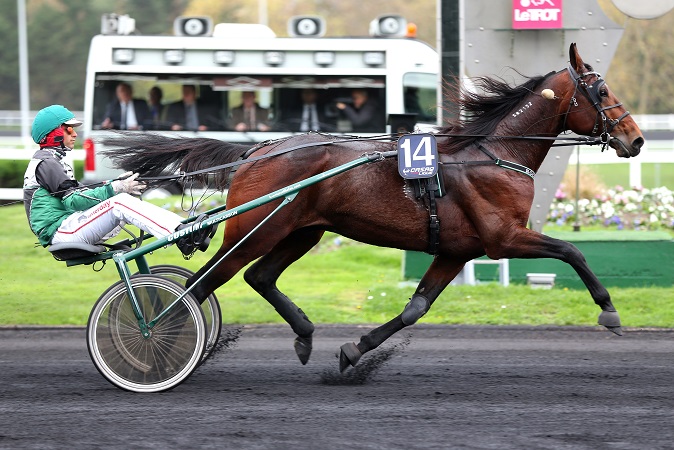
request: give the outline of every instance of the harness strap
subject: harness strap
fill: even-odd
[[[630,114],[628,110],[616,119],[610,119],[605,113],[606,110],[622,106],[620,102],[616,104],[603,107],[601,105],[602,101],[600,91],[601,87],[605,85],[605,81],[598,72],[590,71],[579,74],[570,64],[567,69],[575,85],[574,95],[567,111],[564,124],[572,106],[578,106],[575,96],[575,92],[579,91],[579,86],[583,88],[580,91],[592,104],[597,111],[597,115],[593,129],[591,134],[598,134],[600,123],[603,128],[600,137],[601,151],[606,150],[611,139],[610,133],[619,122]],[[598,77],[593,84],[589,85],[584,81],[584,77],[591,75]]]
[[[436,255],[440,244],[440,222],[437,213],[437,206],[435,198],[435,191],[439,188],[435,183],[429,182],[427,189],[429,200],[429,242],[428,253],[432,255]]]
[[[472,165],[495,165],[503,168],[521,173],[526,175],[533,179],[535,176],[535,171],[521,164],[498,158],[495,156],[481,144],[477,143],[476,146],[486,155],[492,160],[490,161],[469,161],[447,162],[442,162],[439,164],[448,165],[453,164]]]
[[[558,136],[549,136],[535,135],[531,136],[525,135],[501,135],[469,134],[438,133],[433,135],[437,137],[487,138],[495,140],[502,139],[525,140],[535,140],[539,141],[543,140],[556,141],[570,141],[567,143],[552,144],[557,146],[564,145],[576,145],[580,144],[591,145],[595,145],[599,144],[598,138],[591,136],[569,136],[569,137],[557,135]]]

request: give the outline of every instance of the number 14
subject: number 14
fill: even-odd
[[[424,165],[428,167],[434,165],[433,161],[437,158],[434,150],[435,146],[433,145],[434,141],[431,136],[423,136],[419,141],[413,154],[411,147],[412,146],[410,137],[406,137],[399,142],[399,146],[404,152],[404,163],[405,167],[412,167],[412,161],[424,161]]]

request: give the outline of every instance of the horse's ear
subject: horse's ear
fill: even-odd
[[[569,50],[569,57],[570,64],[579,74],[585,71],[584,63],[578,52],[577,48],[576,43],[571,43]]]

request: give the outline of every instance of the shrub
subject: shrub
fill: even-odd
[[[0,187],[7,188],[21,188],[23,185],[23,177],[29,160],[0,160]],[[75,161],[73,167],[77,179],[81,180],[83,173],[83,161]]]
[[[579,199],[578,204],[579,223],[584,226],[591,225],[598,225],[619,230],[627,229],[640,230],[654,230],[663,229],[674,230],[674,193],[665,187],[650,189],[640,187],[626,190],[619,185],[614,188],[606,190],[589,198],[584,197]],[[548,225],[572,225],[576,220],[576,205],[575,198],[566,194],[561,185],[552,203],[548,218]]]
[[[27,161],[23,160],[0,160],[0,187],[9,188],[21,188],[23,184],[23,176],[26,169]]]

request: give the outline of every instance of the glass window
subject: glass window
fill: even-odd
[[[437,120],[437,88],[438,82],[437,75],[425,73],[406,73],[403,78],[404,100],[405,113],[412,113],[417,114],[417,121],[422,122],[435,124]]]
[[[93,103],[93,129],[120,128],[120,108],[116,92],[118,85],[123,83],[131,86],[139,129],[151,130],[256,131],[293,132],[314,131],[356,133],[363,132],[386,133],[387,106],[385,77],[381,76],[369,77],[345,76],[296,76],[292,75],[260,76],[220,76],[191,74],[187,77],[176,75],[106,73],[97,75]],[[197,115],[185,108],[184,95],[196,97]],[[243,108],[244,98],[257,109],[251,123],[250,106]],[[308,110],[304,107],[305,103],[315,105]],[[158,105],[153,101],[160,97]],[[106,122],[109,117],[112,123]]]
[[[121,108],[118,96],[118,86],[123,85],[130,86],[135,120],[138,124],[138,129],[149,130],[224,130],[227,104],[227,99],[224,93],[214,91],[210,83],[196,78],[163,80],[155,76],[132,75],[122,74],[117,75],[101,74],[96,79],[94,91],[92,129],[123,129]],[[194,100],[195,109],[186,106],[188,97]]]

